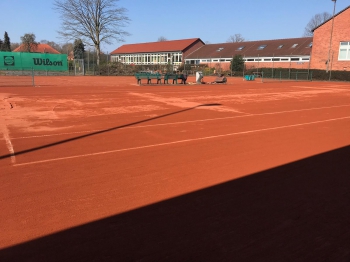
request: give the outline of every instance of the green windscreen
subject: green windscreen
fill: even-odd
[[[46,71],[68,71],[67,54],[56,54],[36,53],[14,52],[0,52],[0,70],[23,70]]]

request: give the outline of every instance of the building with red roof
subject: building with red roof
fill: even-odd
[[[30,52],[33,53],[43,53],[56,54],[60,54],[60,52],[59,52],[50,46],[51,45],[45,44],[40,44],[40,43],[37,45],[32,45],[31,48]],[[28,52],[28,51],[24,45],[24,44],[21,45],[12,51],[15,52]]]
[[[239,55],[243,57],[247,69],[264,67],[281,68],[302,68],[307,69],[309,66],[310,57],[312,48],[312,37],[304,37],[302,38],[281,39],[273,40],[264,40],[229,43],[209,44],[201,47],[186,57],[186,64],[196,65],[205,64],[212,68],[228,70],[230,65],[230,63],[234,56]]]
[[[197,38],[190,39],[166,41],[132,44],[124,45],[115,50],[111,52],[111,61],[117,62],[121,62],[126,64],[145,65],[151,65],[158,64],[163,65],[172,64],[175,68],[183,63],[184,59],[188,55],[196,50],[201,47],[205,45],[201,39]]]
[[[313,37],[305,37],[285,39],[250,41],[231,43],[205,44],[198,38],[179,40],[144,43],[123,45],[111,53],[111,60],[129,64],[141,65],[170,64],[174,65],[174,69],[183,63],[190,64],[194,66],[206,64],[210,67],[219,69],[228,70],[231,62],[234,56],[240,55],[244,58],[246,69],[261,68],[284,68],[307,69],[346,70],[350,70],[350,23],[350,5],[348,7],[336,14],[331,18],[315,28]]]

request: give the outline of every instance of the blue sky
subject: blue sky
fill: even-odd
[[[301,37],[303,35],[305,26],[315,14],[326,12],[333,13],[334,2],[330,0],[244,0],[240,1],[234,0],[209,1],[205,0],[146,0],[119,0],[119,6],[128,9],[127,15],[131,20],[127,28],[123,28],[132,35],[125,38],[125,42],[120,43],[115,42],[111,45],[102,45],[103,52],[110,52],[124,44],[151,42],[157,41],[162,36],[170,40],[193,38],[201,38],[204,42],[215,43],[223,43],[232,35],[239,33],[247,40],[262,40]],[[20,42],[20,37],[27,33],[35,33],[37,41],[45,40],[63,43],[67,41],[59,38],[57,32],[60,28],[60,21],[59,16],[53,8],[53,0],[0,0],[1,19],[0,28],[0,36],[2,40],[4,32],[8,32],[11,42]],[[336,0],[336,13],[350,5],[350,0]]]

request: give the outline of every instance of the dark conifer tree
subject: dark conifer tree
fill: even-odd
[[[81,39],[76,39],[74,42],[74,59],[84,59],[85,46]]]
[[[242,56],[240,55],[235,55],[231,61],[231,70],[236,71],[243,71],[244,65],[244,60]]]
[[[4,39],[1,49],[3,51],[11,52],[11,46],[10,39],[7,32],[5,31],[4,35]]]

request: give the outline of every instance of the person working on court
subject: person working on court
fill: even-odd
[[[220,74],[220,76],[219,76],[212,82],[211,83],[211,84],[222,83],[226,83],[227,81],[226,76],[225,78],[224,74]]]
[[[186,72],[184,71],[183,71],[180,77],[181,80],[182,78],[182,84],[186,84],[187,76]]]

